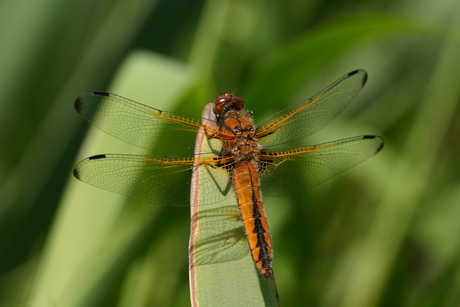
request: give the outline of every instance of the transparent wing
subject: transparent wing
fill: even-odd
[[[383,146],[383,138],[376,136],[358,136],[337,141],[304,147],[296,147],[281,149],[273,149],[263,150],[261,157],[262,169],[260,173],[261,188],[264,195],[271,196],[280,196],[299,192],[308,188],[313,187],[336,175],[345,171],[363,162],[381,150]]]
[[[207,192],[199,194],[205,204],[213,204],[224,200],[234,192],[230,178],[225,168],[215,166],[219,161],[218,157],[201,158],[194,167],[194,157],[166,157],[154,156],[106,154],[93,156],[85,159],[78,163],[74,170],[74,176],[81,181],[100,188],[147,202],[161,205],[180,206],[190,206],[190,194],[192,173],[200,167],[205,168],[209,175],[199,183],[200,187],[212,185],[213,189],[202,189]]]
[[[300,140],[310,135],[323,128],[339,114],[351,101],[363,87],[367,79],[367,73],[363,70],[356,70],[344,76],[326,88],[309,99],[285,109],[275,114],[263,122],[257,129],[257,135],[261,144],[265,147],[272,147],[280,144],[284,144]]]
[[[193,248],[190,249],[194,251],[195,266],[226,262],[241,259],[249,253],[249,248],[242,224],[239,209],[235,206],[225,206],[217,208],[202,211],[192,216],[193,224],[199,223],[199,232],[195,240]]]
[[[194,146],[197,131],[201,126],[201,118],[156,109],[136,102],[111,93],[103,92],[89,92],[83,94],[76,99],[75,104],[75,109],[88,121],[100,129],[130,144],[143,148],[154,150],[154,153],[165,154],[193,154]]]

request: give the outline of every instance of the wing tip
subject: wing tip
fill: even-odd
[[[81,180],[81,178],[79,170],[76,168],[73,170],[73,174],[76,179]]]
[[[84,165],[87,161],[92,160],[104,159],[108,156],[104,154],[101,154],[97,155],[91,156],[79,162],[75,168],[74,167],[73,174],[76,179],[83,181],[82,178],[80,170],[81,169],[81,165]]]
[[[77,98],[74,103],[74,107],[76,111],[80,114],[81,114],[82,108],[82,95],[78,97]]]
[[[83,101],[85,98],[92,95],[101,96],[107,97],[111,95],[110,93],[103,91],[94,91],[92,92],[86,92],[82,94],[78,97],[77,98],[74,103],[74,106],[76,110],[79,114],[82,114],[84,102]]]
[[[375,152],[376,153],[377,153],[382,150],[382,149],[384,146],[384,142],[383,138],[379,137],[381,136],[369,135],[365,135],[361,138],[366,139],[376,139],[381,142],[380,143]]]
[[[366,83],[368,79],[368,75],[366,71],[362,69],[358,69],[353,71],[349,73],[348,72],[348,77],[355,75],[359,73],[361,73],[363,74],[362,79],[362,85],[363,87]]]
[[[376,152],[377,153],[382,150],[383,146],[384,148],[384,143],[382,139],[382,142],[377,149]]]

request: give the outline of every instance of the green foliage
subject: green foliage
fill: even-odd
[[[107,90],[157,108],[195,115],[221,91],[237,91],[259,122],[275,112],[314,94],[344,74],[360,67],[369,71],[369,81],[355,101],[327,128],[302,142],[303,146],[363,134],[380,134],[385,140],[385,147],[375,158],[307,192],[280,198],[264,198],[274,244],[274,266],[281,306],[340,306],[349,307],[396,306],[457,306],[460,300],[460,242],[458,238],[460,206],[459,117],[460,29],[460,6],[451,2],[410,1],[326,3],[321,2],[242,0],[206,1],[36,1],[25,4],[20,1],[3,1],[0,5],[0,81],[0,150],[0,306],[189,306],[188,261],[189,209],[152,206],[82,184],[70,175],[77,160],[102,153],[146,153],[92,128],[83,140],[88,124],[73,110],[73,100],[84,91]]]

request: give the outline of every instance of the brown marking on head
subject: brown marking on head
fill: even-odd
[[[214,112],[218,118],[224,111],[224,113],[228,110],[235,110],[239,111],[244,109],[245,104],[243,100],[243,99],[230,93],[226,93],[222,95],[220,95],[215,99],[214,104]]]

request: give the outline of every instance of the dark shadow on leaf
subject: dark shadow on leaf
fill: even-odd
[[[220,208],[207,210],[199,212],[192,217],[192,224],[198,227],[199,231],[195,243],[190,250],[195,252],[192,256],[194,257],[196,266],[220,263],[241,259],[249,253],[249,248],[240,218],[240,213],[237,207],[230,206]]]

